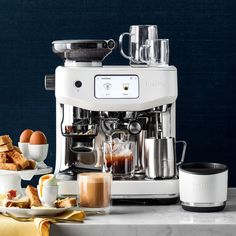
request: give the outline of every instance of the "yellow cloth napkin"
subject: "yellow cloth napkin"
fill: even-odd
[[[58,217],[52,218],[35,218],[34,221],[30,222],[20,222],[13,219],[9,217],[6,217],[2,215],[0,215],[0,236],[49,236],[50,228],[50,224],[52,223],[56,223],[56,219],[69,219],[75,221],[79,221],[84,220],[86,216],[84,212],[82,211],[69,211],[57,216]]]
[[[54,218],[35,218],[34,221],[35,224],[39,234],[39,236],[49,236],[50,228],[50,224],[52,223],[56,223],[56,219],[68,219],[72,220],[76,222],[77,221],[81,222],[81,220],[84,220],[86,216],[84,212],[85,211],[69,211],[71,212],[66,212]]]
[[[39,236],[37,228],[35,226],[34,222],[19,222],[9,217],[6,217],[0,214],[0,235],[3,236]]]

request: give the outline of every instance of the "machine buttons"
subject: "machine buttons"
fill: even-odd
[[[128,128],[128,129],[130,133],[136,135],[140,133],[142,128],[140,123],[138,121],[134,120],[130,122]]]
[[[105,83],[104,86],[106,90],[110,90],[112,86],[112,84],[110,83]]]
[[[129,84],[128,83],[124,83],[123,86],[123,88],[126,92],[129,88]]]
[[[75,83],[75,87],[80,88],[82,86],[82,82],[80,81],[76,81]]]

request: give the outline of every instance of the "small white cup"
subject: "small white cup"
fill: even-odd
[[[29,146],[28,148],[29,143],[26,143],[18,142],[18,146],[23,154],[27,159],[30,159],[29,152]]]
[[[40,199],[40,200],[44,206],[54,207],[54,203],[57,198],[58,194],[58,185],[46,186],[42,186],[42,196],[41,194],[40,185],[37,185],[38,194]]]
[[[37,162],[37,167],[40,168],[46,168],[47,166],[44,162],[45,158],[46,159],[48,152],[49,144],[43,144],[37,145],[33,144],[29,144],[28,146],[29,152],[29,157]]]

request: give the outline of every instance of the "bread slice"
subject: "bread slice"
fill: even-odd
[[[68,198],[70,197],[63,199],[59,199],[55,201],[55,207],[58,208],[72,207],[77,206],[77,202],[76,198]]]
[[[25,191],[27,196],[28,196],[30,201],[30,205],[31,207],[34,206],[40,206],[42,205],[38,195],[37,188],[32,187],[34,186],[28,185]]]
[[[0,153],[0,163],[6,163],[7,161],[7,154],[5,153]]]
[[[18,165],[23,169],[24,169],[29,166],[29,162],[28,161],[23,155],[19,153],[15,150],[13,150],[8,152],[7,151],[7,155],[11,157],[14,163],[14,164]]]
[[[10,200],[6,201],[6,202],[5,206],[8,207],[13,207],[26,208],[30,208],[30,201],[28,197],[23,197],[23,198],[16,200]]]
[[[4,136],[0,136],[0,146],[5,144],[12,143],[12,141],[10,137],[8,136],[10,135],[2,135]]]
[[[12,142],[8,142],[10,143],[7,143],[3,145],[0,146],[0,152],[6,152],[12,150],[13,150],[13,146]]]
[[[25,169],[28,169],[26,170],[31,169],[35,169],[36,167],[36,162],[33,160],[27,160],[29,164]]]
[[[15,146],[12,148],[19,153],[22,154],[22,153],[19,147]]]
[[[0,163],[0,169],[5,170],[16,171],[20,170],[20,167],[17,165],[13,163]]]

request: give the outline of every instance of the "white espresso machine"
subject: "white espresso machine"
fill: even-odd
[[[177,82],[177,71],[175,67],[170,65],[150,67],[146,65],[136,66],[102,66],[103,59],[115,49],[115,40],[65,40],[52,42],[53,51],[64,60],[64,65],[56,67],[55,75],[47,75],[45,79],[45,86],[47,90],[55,90],[56,104],[56,160],[55,173],[59,182],[59,194],[64,195],[77,195],[77,173],[103,171],[103,144],[112,133],[126,133],[128,137],[135,145],[135,173],[132,179],[117,179],[112,181],[112,198],[120,201],[131,200],[145,202],[154,201],[161,204],[178,202],[179,196],[178,172],[176,162],[172,163],[174,170],[170,171],[168,162],[163,173],[150,178],[146,175],[148,167],[150,172],[155,172],[150,163],[145,162],[144,142],[146,138],[158,138],[163,139],[176,136],[176,101],[178,93]],[[185,159],[183,154],[181,162]]]

